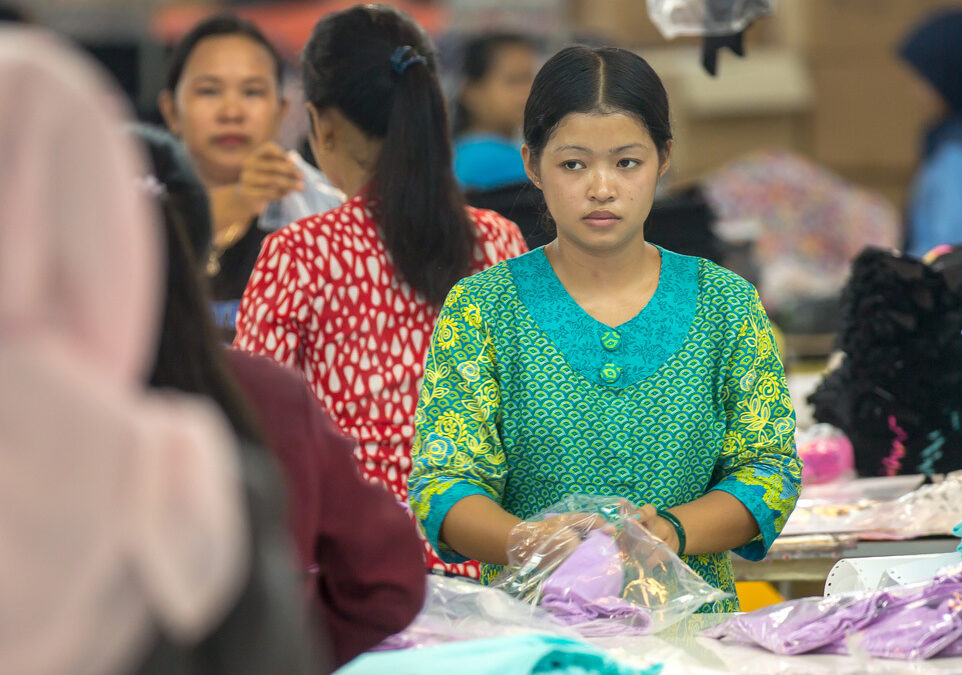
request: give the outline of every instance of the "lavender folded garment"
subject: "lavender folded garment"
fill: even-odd
[[[856,632],[860,651],[879,657],[909,659],[925,659],[949,649],[962,635],[962,619],[961,614],[962,588],[956,576],[939,577],[926,586],[904,590],[894,589],[875,592],[865,596],[840,596],[833,598],[807,598],[786,602],[733,618],[705,632],[708,637],[723,638],[743,644],[756,644],[779,654],[798,654],[816,650],[831,653],[848,653],[846,636]]]
[[[962,654],[962,589],[956,584],[943,584],[935,583],[925,588],[918,598],[907,604],[896,602],[884,609],[878,618],[853,638],[854,648],[873,657],[909,660],[927,659],[937,655],[946,656]],[[848,652],[846,640],[842,639],[830,646],[825,651],[844,653]]]
[[[566,623],[575,626],[582,635],[597,636],[647,632],[651,626],[651,616],[647,610],[620,597],[624,587],[624,569],[619,548],[609,535],[596,529],[543,583],[541,606]]]
[[[952,611],[943,604],[936,608],[911,605],[897,610],[883,617],[868,627],[863,633],[859,642],[859,648],[872,656],[897,659],[928,659],[943,651],[962,636],[962,622],[957,611]]]
[[[876,593],[866,597],[839,596],[832,598],[805,598],[789,601],[737,616],[702,633],[709,637],[727,640],[742,644],[759,645],[775,653],[789,655],[800,654],[818,649],[844,639],[845,635],[868,625],[877,615],[888,597],[883,593]]]

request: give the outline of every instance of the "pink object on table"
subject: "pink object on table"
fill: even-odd
[[[839,432],[837,434],[818,438],[799,444],[797,451],[803,463],[802,480],[804,484],[815,484],[829,482],[836,480],[848,473],[854,472],[854,454],[852,445],[848,438]]]

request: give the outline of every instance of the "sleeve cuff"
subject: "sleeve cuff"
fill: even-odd
[[[726,479],[711,489],[725,492],[737,499],[745,506],[755,519],[760,531],[759,535],[744,545],[731,550],[748,561],[760,561],[765,557],[769,548],[777,536],[771,515],[772,509],[751,488],[734,479]]]
[[[483,489],[469,482],[463,481],[455,484],[440,494],[433,497],[430,504],[428,516],[423,525],[427,539],[435,549],[443,562],[453,564],[465,562],[469,559],[461,555],[440,541],[440,528],[449,510],[459,501],[469,496],[480,495],[491,498],[490,494]]]

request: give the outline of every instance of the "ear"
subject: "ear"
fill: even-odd
[[[176,104],[173,92],[165,89],[159,93],[157,103],[162,116],[168,129],[176,136],[180,136],[179,119],[176,108]]]
[[[326,110],[319,110],[312,104],[307,104],[312,118],[312,125],[315,138],[324,148],[328,150],[333,149],[337,134],[336,121],[331,114]]]
[[[528,146],[524,144],[521,149],[522,160],[525,168],[525,172],[533,184],[539,189],[541,189],[541,182],[540,173],[538,169],[537,164]]]
[[[660,163],[658,175],[659,178],[663,177],[670,167],[671,163],[671,153],[673,146],[673,140],[669,139],[667,142],[666,148],[663,154],[660,158]]]

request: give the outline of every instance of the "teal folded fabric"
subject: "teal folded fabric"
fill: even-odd
[[[432,647],[364,654],[337,671],[335,675],[428,675],[432,673],[456,673],[460,675],[657,675],[662,669],[661,665],[640,669],[618,663],[604,652],[585,643],[561,637],[535,634],[456,642]]]
[[[962,522],[958,523],[953,530],[953,533],[957,536],[962,537]],[[962,554],[962,542],[961,540],[957,550]]]

